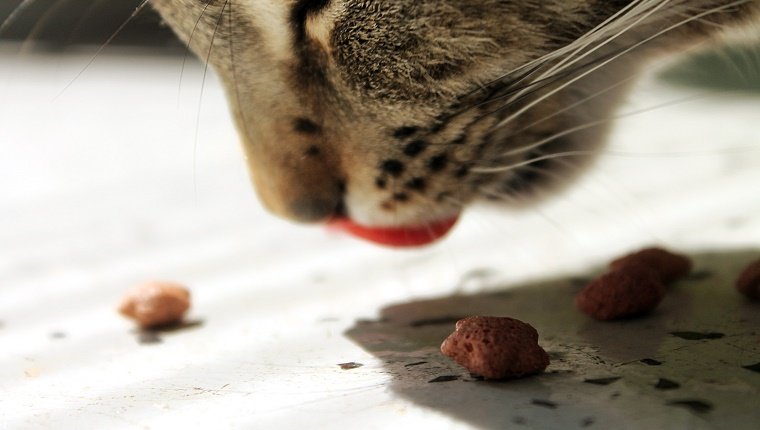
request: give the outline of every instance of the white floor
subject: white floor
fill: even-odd
[[[477,424],[416,403],[388,388],[394,380],[382,361],[343,334],[360,318],[376,318],[383,307],[418,299],[520,284],[535,279],[585,272],[619,253],[654,241],[689,251],[733,251],[760,246],[760,96],[714,95],[653,110],[621,121],[612,138],[610,152],[576,189],[537,209],[516,213],[483,208],[472,209],[449,238],[430,249],[394,252],[312,228],[291,225],[264,214],[251,190],[220,88],[210,74],[199,106],[203,69],[195,63],[186,66],[180,87],[181,58],[110,53],[102,55],[62,92],[89,61],[90,54],[60,56],[1,54],[0,61],[0,422],[3,428],[165,428],[181,424],[189,428],[384,428],[417,424],[429,428],[472,428]],[[199,326],[161,335],[162,343],[141,344],[129,323],[113,310],[122,292],[137,281],[162,278],[185,282],[195,294],[191,319],[202,321]],[[623,111],[633,111],[693,96],[698,91],[677,89],[646,79]],[[362,368],[342,371],[337,363],[362,362]]]

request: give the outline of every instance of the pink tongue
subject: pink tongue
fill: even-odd
[[[395,247],[412,247],[426,245],[432,243],[448,233],[458,220],[458,216],[456,216],[445,220],[434,222],[419,226],[401,227],[368,227],[357,224],[347,218],[338,218],[329,222],[328,226],[374,243],[384,245]]]

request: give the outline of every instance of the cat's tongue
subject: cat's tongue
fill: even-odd
[[[337,218],[330,221],[328,226],[333,229],[348,233],[354,236],[377,244],[395,247],[413,247],[426,245],[436,241],[449,232],[458,220],[458,215],[441,221],[432,222],[417,226],[391,227],[370,227],[360,225],[347,218]]]

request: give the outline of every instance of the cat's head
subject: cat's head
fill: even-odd
[[[599,44],[651,11],[657,2],[588,0],[533,2],[494,0],[451,1],[381,0],[150,0],[166,21],[200,58],[213,66],[225,85],[257,191],[268,209],[286,218],[306,222],[321,222],[341,216],[360,226],[404,228],[453,219],[467,204],[482,198],[512,203],[534,193],[538,186],[568,182],[599,140],[612,102],[628,75],[620,74],[631,62],[615,67],[610,60],[641,39],[640,33],[622,33],[604,45]],[[584,41],[583,36],[595,31],[601,32]],[[614,18],[630,14],[624,22]]]

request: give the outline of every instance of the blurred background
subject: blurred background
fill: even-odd
[[[82,45],[100,45],[112,35],[130,16],[143,0],[121,0],[117,2],[102,0],[40,0],[36,1],[6,0],[0,6],[0,22],[5,22],[1,36],[4,41],[31,42],[39,49],[61,50]],[[160,17],[151,8],[146,8],[133,18],[111,43],[115,45],[170,48],[181,49],[181,45],[173,36],[171,30],[161,24]],[[12,16],[11,20],[6,19]]]
[[[29,2],[2,0],[0,8],[0,124],[0,393],[0,420],[10,428],[124,428],[183,423],[191,427],[274,426],[288,428],[409,425],[469,428],[469,424],[408,402],[385,389],[390,379],[380,360],[342,336],[357,319],[377,318],[380,307],[417,298],[484,291],[542,278],[588,273],[614,255],[654,242],[691,252],[757,249],[760,244],[760,51],[753,43],[696,51],[685,59],[656,61],[637,85],[612,135],[608,151],[578,186],[543,206],[517,212],[482,206],[469,211],[450,237],[433,247],[411,251],[387,250],[331,234],[318,228],[296,226],[267,215],[259,205],[250,185],[224,96],[215,75],[190,56],[150,9],[143,10],[95,57],[95,53],[141,2],[134,0],[40,0]],[[202,322],[192,330],[166,334],[158,345],[143,345],[131,326],[113,310],[124,290],[138,281],[168,279],[189,284],[195,296],[191,319]],[[349,375],[335,365],[350,360],[366,365]]]

